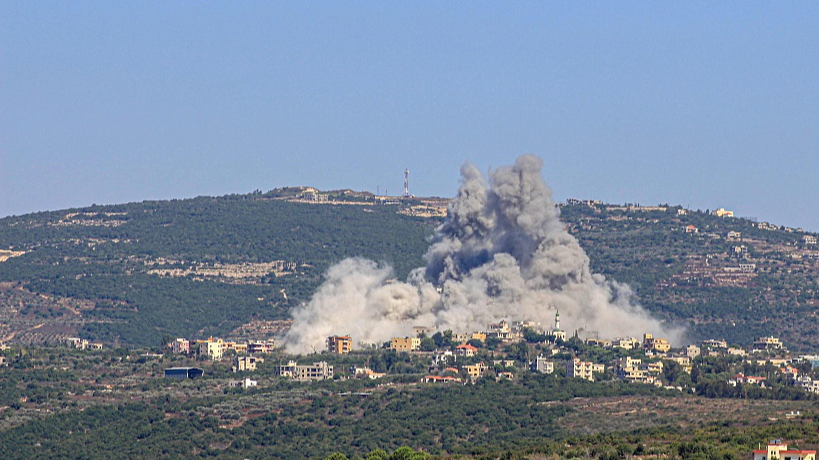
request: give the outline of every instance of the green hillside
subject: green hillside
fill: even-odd
[[[359,256],[394,265],[397,278],[404,278],[412,268],[421,266],[428,239],[441,218],[409,216],[425,206],[419,201],[397,205],[376,205],[368,195],[349,192],[329,193],[330,204],[297,198],[303,187],[262,193],[93,207],[0,218],[0,264],[0,340],[7,342],[42,343],[73,335],[95,340],[132,345],[157,345],[164,336],[202,337],[235,334],[240,326],[252,329],[254,323],[288,320],[290,308],[309,299],[327,266],[346,257]],[[562,206],[563,219],[588,252],[594,271],[631,285],[641,303],[660,318],[687,325],[690,339],[720,338],[746,346],[756,336],[781,336],[792,350],[816,350],[819,266],[816,245],[805,245],[804,232],[694,211],[683,212],[679,207],[638,208],[591,203]],[[698,232],[685,232],[688,225],[697,227]]]

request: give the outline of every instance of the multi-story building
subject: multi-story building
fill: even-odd
[[[488,368],[486,364],[482,362],[480,362],[473,365],[464,366],[464,369],[470,377],[474,379],[482,377],[486,372]]]
[[[327,351],[332,354],[347,354],[351,352],[353,348],[353,343],[351,338],[348,334],[348,336],[331,336],[327,338]]]
[[[579,358],[575,358],[567,362],[566,371],[567,377],[579,377],[593,382],[594,378],[593,374],[605,372],[605,364],[597,364],[589,362],[582,362]]]
[[[291,378],[299,381],[332,379],[334,375],[333,366],[325,362],[318,362],[311,365],[299,365],[294,361],[290,361],[285,365],[280,365],[279,370],[279,375],[283,377]]]
[[[543,373],[548,374],[552,374],[554,371],[554,362],[545,358],[542,355],[537,357],[535,361],[531,363],[530,367],[533,372]]]
[[[420,347],[421,339],[414,337],[407,337],[405,338],[392,338],[390,344],[390,349],[395,350],[399,352],[406,352],[418,350]]]
[[[225,348],[223,339],[217,338],[211,338],[204,340],[197,341],[198,347],[198,353],[201,355],[208,356],[212,360],[219,360],[223,357]]]
[[[172,352],[175,354],[190,354],[190,342],[186,339],[182,338],[178,338],[171,343]]]
[[[612,348],[621,348],[626,350],[637,349],[640,347],[640,341],[636,338],[618,338],[612,341]]]
[[[263,358],[257,358],[253,356],[235,356],[233,362],[233,366],[232,368],[233,372],[252,371],[256,371],[257,362],[263,362]]]
[[[752,353],[766,352],[770,352],[787,351],[784,347],[782,343],[779,338],[774,337],[765,337],[757,338],[754,342],[752,348]]]
[[[469,357],[473,356],[477,353],[478,349],[470,344],[461,344],[456,347],[456,353],[459,355]]]
[[[272,353],[275,347],[275,343],[271,339],[266,341],[252,341],[248,342],[247,347],[247,352],[251,354],[268,354]]]
[[[644,334],[643,347],[644,351],[648,352],[667,353],[671,347],[667,340],[663,338],[656,338],[651,335],[653,334],[646,333]]]

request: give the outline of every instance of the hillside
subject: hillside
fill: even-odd
[[[136,203],[32,214],[0,219],[0,341],[37,344],[75,335],[116,344],[157,345],[166,336],[206,337],[211,335],[234,336],[251,331],[269,336],[286,327],[290,309],[308,299],[320,282],[325,268],[346,257],[359,256],[394,265],[399,280],[413,268],[422,265],[428,237],[439,222],[445,199],[402,201],[348,191],[325,192],[299,187],[252,194]],[[588,252],[594,270],[631,285],[642,304],[661,319],[688,325],[690,339],[722,338],[746,345],[756,336],[777,335],[793,350],[814,350],[819,306],[819,263],[816,246],[804,243],[805,232],[669,206],[645,208],[575,201],[562,207],[562,219]]]

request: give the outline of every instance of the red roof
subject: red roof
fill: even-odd
[[[469,344],[462,344],[457,346],[456,345],[456,349],[466,349],[474,351],[476,351],[479,349]]]

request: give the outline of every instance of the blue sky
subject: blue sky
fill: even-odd
[[[0,216],[89,205],[246,192],[295,185],[401,193],[404,168],[410,168],[411,193],[452,197],[458,186],[459,166],[469,160],[483,170],[512,163],[517,155],[532,153],[544,158],[544,178],[560,200],[570,197],[648,204],[667,203],[702,209],[727,208],[742,216],[819,231],[819,3],[813,2],[188,2],[88,2],[8,1],[0,3]]]

